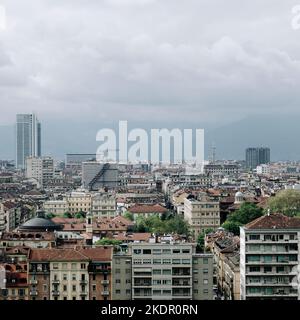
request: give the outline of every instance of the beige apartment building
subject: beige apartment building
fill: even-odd
[[[116,199],[115,194],[111,193],[103,192],[99,193],[97,193],[92,196],[92,206],[91,210],[92,214],[94,217],[103,218],[109,218],[117,216],[116,211]]]
[[[97,248],[77,249],[32,249],[29,256],[29,268],[28,272],[29,286],[29,296],[31,300],[107,300],[111,299],[111,271],[112,247],[101,247]]]
[[[207,229],[211,228],[215,230],[220,226],[220,210],[219,201],[210,199],[205,193],[198,195],[198,198],[186,198],[184,201],[184,217],[191,227],[192,233],[195,239],[197,239],[198,235]]]
[[[90,193],[80,192],[72,192],[69,197],[67,197],[69,208],[68,212],[72,214],[75,214],[81,211],[86,212],[90,212],[92,207],[92,197]]]

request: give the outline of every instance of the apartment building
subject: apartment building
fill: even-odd
[[[299,263],[300,219],[296,217],[288,217],[281,214],[268,214],[259,218],[240,228],[240,262],[241,284],[241,300],[257,299],[288,300],[300,300],[299,281]]]
[[[5,201],[0,203],[0,232],[9,232],[13,230],[20,224],[21,214],[21,208],[17,203],[10,201]]]
[[[54,175],[54,162],[53,158],[49,157],[28,157],[26,160],[26,177],[31,179],[35,179],[38,183],[40,187],[44,186],[49,180],[53,179]]]
[[[67,203],[68,201],[69,208],[68,212],[72,214],[73,214],[77,213],[81,211],[86,212],[90,212],[92,207],[92,197],[90,193],[80,192],[72,192],[67,198]]]
[[[102,192],[96,194],[92,196],[92,206],[91,210],[92,214],[94,217],[103,218],[109,218],[114,217],[117,215],[116,210],[116,199],[115,194],[111,193]]]
[[[191,228],[192,233],[195,239],[197,239],[198,235],[203,232],[207,229],[217,229],[220,225],[220,210],[219,201],[214,199],[209,198],[205,193],[199,193],[198,198],[190,197],[184,199],[184,218],[189,224]]]
[[[113,273],[113,299],[120,300],[192,300],[209,300],[213,298],[213,257],[209,254],[195,254],[195,245],[190,243],[131,243],[127,254],[119,254],[114,256],[113,261],[114,268]]]
[[[111,271],[112,247],[98,247],[100,248],[78,249],[32,249],[29,256],[29,295],[32,300],[106,300],[111,299]]]
[[[69,204],[67,200],[65,199],[61,200],[49,200],[45,202],[44,201],[43,207],[44,211],[55,215],[62,215],[67,212],[69,212]]]

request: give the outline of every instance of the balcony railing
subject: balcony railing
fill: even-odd
[[[101,280],[101,284],[104,285],[109,285],[110,281],[108,280]]]
[[[109,296],[110,292],[108,291],[102,291],[101,294],[103,296]]]

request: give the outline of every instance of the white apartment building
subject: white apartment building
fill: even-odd
[[[263,164],[256,167],[256,173],[259,175],[269,175],[271,173],[270,166],[266,164]]]
[[[184,201],[184,218],[189,224],[191,228],[194,238],[197,239],[198,235],[202,232],[209,228],[216,229],[220,226],[220,212],[219,201],[209,199],[209,197],[205,194],[199,194],[198,199],[192,198],[186,198]]]
[[[240,229],[240,250],[241,300],[261,299],[284,300],[300,300],[299,282],[300,276],[299,264],[300,260],[300,218],[288,217],[281,214],[265,215],[251,222]]]
[[[53,179],[54,173],[54,162],[53,158],[49,157],[30,157],[26,159],[26,178],[35,179],[38,183],[41,188],[49,179]]]

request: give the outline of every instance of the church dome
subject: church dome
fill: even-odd
[[[37,211],[37,215],[36,217],[29,220],[19,227],[20,232],[21,231],[50,231],[61,230],[62,226],[53,222],[53,221],[44,217],[44,212],[40,211]]]

